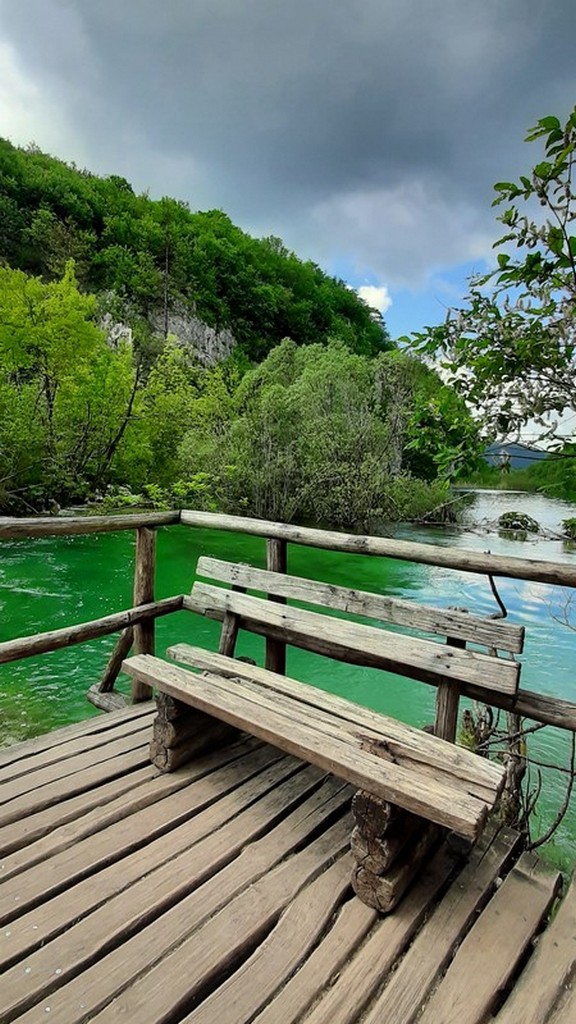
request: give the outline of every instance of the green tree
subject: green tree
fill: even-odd
[[[497,195],[493,205],[506,205],[499,219],[507,231],[495,245],[505,248],[498,256],[498,268],[491,273],[471,281],[467,308],[450,311],[445,323],[416,335],[415,346],[421,352],[442,359],[460,393],[479,411],[491,433],[501,435],[516,433],[530,420],[535,420],[542,437],[557,437],[558,415],[568,410],[576,411],[576,237],[573,226],[576,210],[573,176],[576,142],[576,107],[563,125],[556,116],[543,117],[527,136],[527,141],[542,143],[545,155],[527,176],[521,176],[518,183],[502,181],[494,185]]]
[[[79,293],[70,263],[61,280],[48,283],[15,270],[0,267],[0,388],[3,400],[0,415],[0,479],[4,480],[5,503],[11,494],[30,504],[51,497],[57,500],[85,497],[92,490],[105,484],[131,415],[136,385],[130,350],[126,346],[113,353],[93,320],[95,298]],[[28,453],[23,433],[26,427],[29,434]]]
[[[191,407],[190,427],[179,448],[180,471],[185,481],[204,473],[205,494],[211,501],[231,512],[245,510],[260,517],[283,520],[299,519],[345,526],[368,526],[374,519],[419,516],[446,500],[448,467],[439,468],[448,451],[453,464],[456,460],[467,428],[471,437],[476,429],[462,402],[434,374],[412,357],[399,353],[386,354],[375,360],[353,352],[338,338],[328,345],[297,346],[288,339],[274,349],[262,364],[246,374],[234,391],[220,371],[210,371]],[[426,473],[431,483],[414,480],[411,469],[418,455],[423,466],[424,453],[415,453],[411,441],[425,435]],[[424,432],[423,409],[426,401],[429,421]],[[434,400],[438,405],[433,419],[429,407]]]
[[[392,346],[384,325],[343,282],[331,278],[312,262],[300,260],[276,239],[255,239],[239,229],[221,209],[192,214],[186,204],[167,197],[155,202],[145,195],[136,196],[127,181],[117,176],[100,178],[41,153],[35,148],[20,150],[0,138],[0,257],[16,268],[52,280],[61,277],[66,261],[73,257],[83,289],[120,295],[128,319],[146,317],[165,341],[170,314],[194,314],[216,329],[230,329],[247,357],[258,362],[287,334],[299,345],[326,342],[331,335],[341,338],[352,350],[372,355]]]

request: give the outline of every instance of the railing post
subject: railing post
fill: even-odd
[[[266,542],[266,566],[268,571],[286,573],[287,569],[287,542],[282,539],[269,538]],[[286,675],[286,644],[278,639],[266,638],[266,657],[265,664],[266,668],[279,674]],[[273,595],[268,595],[269,600],[282,604],[286,604],[286,598]]]
[[[460,694],[460,686],[456,682],[444,681],[438,686],[436,696],[434,734],[438,737],[452,743],[456,743]],[[447,646],[463,649],[466,647],[466,642],[458,638],[447,637]]]
[[[140,527],[136,533],[136,543],[133,600],[135,606],[154,601],[154,587],[156,552],[156,531],[147,527]],[[134,626],[134,654],[155,654],[155,625],[154,618]],[[148,686],[133,679],[132,686],[132,702],[135,703],[151,699],[153,690]]]

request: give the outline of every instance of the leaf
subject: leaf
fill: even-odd
[[[552,164],[547,161],[543,161],[535,166],[534,171],[535,176],[542,179],[548,178],[551,175],[553,168]]]
[[[510,256],[508,254],[500,253],[497,258],[499,267],[502,269],[506,268],[506,267],[510,260]]]
[[[538,121],[538,124],[543,127],[547,131],[556,131],[560,130],[561,126],[559,119],[555,116],[546,116]]]

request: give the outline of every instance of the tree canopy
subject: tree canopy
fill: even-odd
[[[543,117],[529,133],[526,141],[543,145],[543,157],[528,175],[522,175],[518,182],[500,181],[494,186],[497,194],[493,206],[506,206],[499,219],[506,231],[496,244],[501,250],[495,271],[471,280],[467,307],[450,311],[444,325],[427,328],[415,338],[415,348],[420,352],[440,359],[459,391],[481,414],[489,430],[497,436],[517,434],[529,421],[535,422],[541,437],[557,438],[559,414],[576,411],[576,236],[573,225],[576,215],[576,196],[573,178],[576,144],[576,107],[563,125],[556,116]]]
[[[111,502],[149,501],[351,526],[365,525],[377,518],[418,518],[446,500],[449,481],[475,462],[480,444],[478,429],[461,400],[432,370],[391,343],[380,317],[345,285],[289,252],[278,238],[255,240],[237,228],[223,212],[192,213],[185,204],[166,198],[154,203],[119,177],[98,178],[31,149],[24,151],[0,141],[0,506],[3,511],[27,512],[89,499],[112,490]],[[193,350],[169,335],[169,311],[193,314],[212,327],[231,329],[238,343],[232,357],[210,369],[199,364]],[[103,311],[128,312],[136,341],[112,344],[101,328]]]
[[[31,147],[24,151],[0,139],[0,256],[11,266],[51,281],[61,277],[68,261],[74,259],[76,277],[83,291],[111,292],[118,298],[123,318],[156,320],[171,310],[192,313],[217,330],[229,328],[249,359],[258,361],[287,335],[300,345],[340,337],[354,351],[373,355],[392,345],[381,317],[341,281],[329,276],[311,261],[302,261],[276,238],[256,239],[239,229],[223,211],[191,212],[186,203],[166,197],[155,202],[146,195],[136,195],[128,182],[115,175],[102,178],[64,163]]]

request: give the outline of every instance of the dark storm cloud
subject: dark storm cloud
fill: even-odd
[[[493,222],[490,204],[492,181],[524,170],[531,156],[521,145],[525,129],[546,112],[567,113],[576,100],[576,3],[567,0],[182,0],[0,0],[0,34],[15,48],[21,69],[67,115],[72,147],[75,132],[98,169],[119,170],[156,194],[177,192],[195,207],[221,206],[248,228],[281,234],[292,245],[321,260],[337,254],[354,259],[390,279],[414,280],[432,264],[469,259],[486,247]]]

